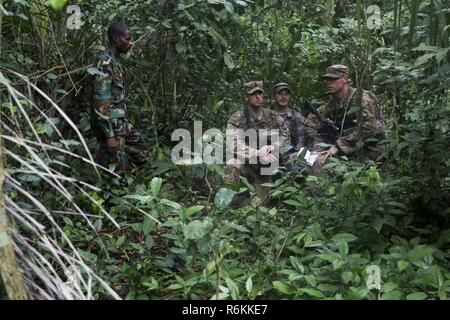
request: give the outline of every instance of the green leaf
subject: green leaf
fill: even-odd
[[[164,20],[161,24],[166,27],[166,28],[171,29],[172,27],[170,23],[170,20]]]
[[[249,277],[246,282],[246,290],[250,296],[253,286],[252,278],[250,277]]]
[[[336,260],[342,260],[339,254],[332,252],[328,253],[320,254],[316,257],[318,257],[331,263]]]
[[[291,205],[295,207],[301,207],[302,205],[301,203],[297,201],[292,199],[287,199],[289,200],[284,200],[283,203]]]
[[[372,226],[376,231],[379,234],[385,222],[385,219],[380,217],[377,217],[373,223],[372,222]]]
[[[306,281],[310,286],[315,287],[317,285],[317,281],[315,276],[311,275],[307,275],[304,277]]]
[[[44,129],[48,136],[50,136],[54,133],[54,129],[53,126],[56,126],[60,121],[60,119],[58,118],[48,118],[44,124]]]
[[[404,260],[400,260],[397,262],[397,266],[399,270],[399,271],[403,271],[404,270],[409,266],[409,262]]]
[[[319,247],[323,246],[323,242],[320,240],[315,240],[313,241],[305,241],[304,247],[307,248],[315,247]]]
[[[7,85],[9,85],[9,80],[5,77],[4,77],[3,73],[0,73],[0,83],[6,86]]]
[[[195,220],[190,222],[189,224],[184,226],[183,228],[183,232],[186,239],[198,240],[199,239],[203,238],[208,232],[212,225],[211,221],[209,219],[205,219],[204,221]]]
[[[325,297],[325,295],[321,292],[318,290],[310,288],[300,288],[299,291],[307,294],[313,297],[319,298],[320,299],[324,299]]]
[[[151,290],[158,289],[159,285],[158,282],[155,278],[151,277],[150,279],[142,283],[148,290]]]
[[[62,8],[67,4],[68,0],[49,0],[49,2],[48,2],[51,6],[54,9],[58,10]]]
[[[230,291],[232,299],[236,300],[239,299],[239,290],[237,286],[233,280],[231,278],[227,277],[226,276],[225,281],[226,283],[228,288]]]
[[[80,142],[76,141],[77,140],[67,139],[68,140],[64,139],[60,139],[59,142],[69,146],[76,146],[81,145]]]
[[[57,75],[51,72],[46,75],[48,79],[53,80],[57,79],[58,77]]]
[[[402,292],[400,291],[390,291],[392,292],[387,292],[382,295],[382,300],[400,300],[402,297]]]
[[[19,175],[18,178],[20,181],[27,182],[37,182],[43,180],[38,176],[30,174],[22,174],[24,175]]]
[[[148,235],[153,229],[155,226],[156,225],[154,220],[148,217],[145,217],[144,220],[142,227],[142,233],[143,231],[144,235]]]
[[[71,226],[73,227],[73,223],[72,220],[66,217],[63,217],[63,219],[66,224],[66,225]]]
[[[414,65],[416,67],[421,65],[425,63],[430,59],[436,56],[436,53],[427,53],[417,58]]]
[[[340,242],[341,241],[349,242],[354,241],[358,239],[357,237],[349,233],[340,233],[342,234],[338,234],[332,237],[332,240]]]
[[[147,249],[150,250],[151,250],[152,246],[153,248],[154,242],[153,237],[149,235],[146,237],[146,241],[145,241]]]
[[[183,43],[185,42],[177,42],[175,47],[177,52],[180,54],[182,54],[186,53],[187,49],[185,44]]]
[[[406,296],[406,299],[409,300],[423,300],[427,298],[427,295],[423,292],[415,292],[417,293],[413,293]]]
[[[116,243],[116,247],[119,248],[122,246],[125,240],[125,236],[121,236],[117,239]]]
[[[237,230],[241,232],[251,232],[246,228],[244,227],[228,221],[226,220],[224,220],[223,223],[224,224],[229,227]]]
[[[436,52],[439,48],[435,46],[424,45],[426,44],[425,43],[421,43],[418,47],[412,49],[412,51],[427,51]]]
[[[301,273],[303,274],[305,270],[303,265],[301,263],[298,257],[290,256],[290,261],[291,263],[295,268],[297,270]]]
[[[339,289],[339,287],[333,285],[327,284],[321,284],[317,286],[317,290],[318,289],[322,291],[332,292],[333,293],[338,291]]]
[[[225,2],[223,3],[226,11],[232,14],[234,13],[234,7],[231,3],[227,2]]]
[[[233,70],[235,67],[235,65],[231,56],[228,52],[225,52],[223,56],[224,60],[224,61],[226,65],[229,70]]]
[[[215,196],[214,203],[218,208],[224,208],[228,207],[232,200],[236,192],[230,189],[226,188],[220,188],[216,194]]]
[[[181,209],[181,205],[180,204],[170,200],[166,199],[162,199],[160,202],[160,203],[171,207],[178,210]]]
[[[238,4],[242,6],[248,6],[248,5],[245,1],[237,0],[235,1],[237,5]]]
[[[279,281],[273,281],[273,285],[275,288],[276,289],[282,293],[290,295],[292,295],[295,293],[295,289],[289,285],[283,282]]]
[[[354,277],[353,272],[349,271],[345,271],[341,273],[342,280],[343,280],[345,284],[349,283],[353,278]]]
[[[203,210],[204,206],[203,206],[197,205],[199,206],[194,206],[186,209],[186,216],[189,217],[195,213],[200,211]]]
[[[155,195],[155,197],[159,194],[161,187],[162,183],[162,179],[158,177],[154,177],[151,181],[150,188],[151,186],[151,191],[154,197]]]
[[[384,284],[381,287],[381,292],[390,292],[394,290],[394,289],[398,287],[398,284],[393,282],[388,282]]]
[[[97,219],[94,223],[93,225],[97,231],[100,231],[102,227],[103,223],[102,219]]]
[[[343,241],[339,243],[339,251],[340,255],[344,257],[348,255],[349,250],[348,243],[345,241]]]
[[[418,245],[412,249],[408,252],[408,258],[412,261],[417,261],[421,260],[427,256],[431,255],[435,250],[434,248],[428,247],[424,245]]]
[[[450,49],[450,47],[446,48],[443,48],[439,49],[436,55],[436,59],[438,64],[439,64],[446,59],[447,56]]]
[[[277,209],[274,207],[270,209],[268,213],[269,213],[270,216],[274,217],[277,213]]]
[[[229,294],[227,293],[221,292],[217,295],[218,294],[214,294],[211,298],[211,300],[224,300],[228,298],[229,296]]]
[[[178,10],[181,10],[182,11],[191,7],[195,5],[196,3],[194,2],[190,4],[186,4],[180,3],[178,6]]]
[[[183,286],[181,284],[177,283],[175,284],[173,284],[167,287],[168,290],[175,290],[183,288]]]

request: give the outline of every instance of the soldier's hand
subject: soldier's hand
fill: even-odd
[[[271,145],[267,145],[265,146],[264,146],[258,150],[258,155],[262,163],[271,163],[275,161],[276,161],[276,157],[270,152],[273,151],[275,147]]]
[[[106,142],[107,144],[107,148],[109,153],[114,154],[116,153],[119,145],[118,140],[114,137],[110,137],[112,138],[108,138]]]
[[[318,155],[320,160],[321,164],[324,164],[326,160],[332,156],[337,155],[339,151],[340,150],[336,147],[334,146],[324,151],[314,151],[310,154],[314,155]]]

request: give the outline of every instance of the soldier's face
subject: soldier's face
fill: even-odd
[[[348,81],[347,77],[343,76],[343,77],[336,79],[330,78],[326,78],[325,80],[327,88],[327,92],[332,94],[340,92],[344,87],[347,83]]]
[[[118,49],[120,53],[126,54],[131,48],[132,33],[130,29],[127,29],[123,35],[115,37],[115,41]]]
[[[261,107],[263,104],[264,100],[264,96],[262,91],[257,91],[252,94],[246,95],[245,98],[246,101],[250,106],[255,107]]]
[[[284,89],[275,94],[275,101],[278,106],[283,107],[287,106],[289,104],[290,94],[288,90],[286,89]]]

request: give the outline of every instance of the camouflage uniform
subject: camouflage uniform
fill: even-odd
[[[378,143],[385,137],[385,128],[382,115],[378,105],[378,101],[375,95],[367,91],[362,91],[362,115],[363,123],[359,133],[357,119],[360,107],[356,104],[361,91],[350,87],[348,96],[341,102],[333,98],[326,104],[321,106],[317,110],[323,118],[327,118],[333,121],[339,129],[339,137],[335,142],[330,140],[325,129],[314,114],[310,114],[305,121],[305,131],[307,138],[308,145],[316,148],[317,144],[321,143],[334,144],[339,150],[339,154],[354,157],[357,153],[357,143],[360,141],[364,143],[362,152],[363,160],[375,160],[386,151],[386,145]],[[346,66],[337,65],[328,68],[325,77],[337,76],[347,72]]]
[[[305,135],[304,128],[305,118],[301,113],[294,110],[288,108],[286,112],[282,113],[275,110],[279,115],[283,117],[287,124],[291,135],[291,139],[292,145],[296,150],[300,150],[301,148],[305,146],[305,142],[304,135]],[[274,93],[278,93],[279,91],[287,89],[290,93],[290,89],[287,83],[277,83],[273,88]]]
[[[228,150],[232,150],[233,154],[237,155],[236,150],[243,150],[242,158],[247,162],[244,164],[227,164],[224,169],[225,175],[224,182],[228,184],[233,184],[239,182],[239,175],[244,177],[255,186],[258,195],[262,198],[267,197],[267,189],[262,187],[261,184],[271,181],[271,175],[260,175],[261,164],[247,164],[249,160],[257,157],[257,150],[252,148],[244,141],[235,136],[231,139],[227,138],[227,146]],[[278,115],[273,111],[265,108],[261,108],[260,113],[256,114],[251,106],[246,106],[243,111],[239,111],[232,114],[227,123],[227,130],[241,129],[245,131],[248,129],[254,129],[257,133],[262,129],[275,129],[279,130],[279,137],[280,151],[290,144],[290,135],[288,127],[283,118]],[[253,89],[261,89],[262,85],[262,81],[255,81],[245,84],[246,88],[253,86]],[[252,89],[246,93],[251,94]],[[258,144],[258,149],[263,146]],[[239,145],[242,149],[238,148]]]
[[[132,126],[127,120],[126,115],[125,93],[123,75],[123,70],[113,54],[109,52],[104,52],[99,56],[97,66],[99,73],[95,75],[94,88],[93,107],[91,111],[91,125],[98,142],[97,161],[108,168],[108,163],[112,160],[118,164],[119,174],[123,173],[127,167],[129,159],[133,163],[138,165],[143,164],[147,161],[148,156],[148,152],[141,136]],[[118,141],[119,146],[114,160],[112,159],[114,156],[108,153],[106,140],[114,136]]]

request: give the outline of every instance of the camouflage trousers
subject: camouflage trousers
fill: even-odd
[[[268,175],[260,175],[260,167],[256,165],[240,164],[242,165],[226,165],[224,168],[225,177],[224,175],[224,184],[235,184],[240,181],[239,176],[244,176],[255,188],[257,196],[264,201],[268,200],[270,189],[261,185],[271,181],[272,176]]]
[[[115,136],[118,141],[118,147],[115,155],[108,152],[106,140],[105,137],[97,136],[98,145],[97,156],[97,162],[103,166],[108,167],[110,163],[114,163],[117,165],[116,169],[118,174],[121,175],[128,169],[131,163],[138,166],[146,163],[148,159],[148,149],[140,133],[132,127],[132,125],[124,118],[113,119],[113,128]]]

